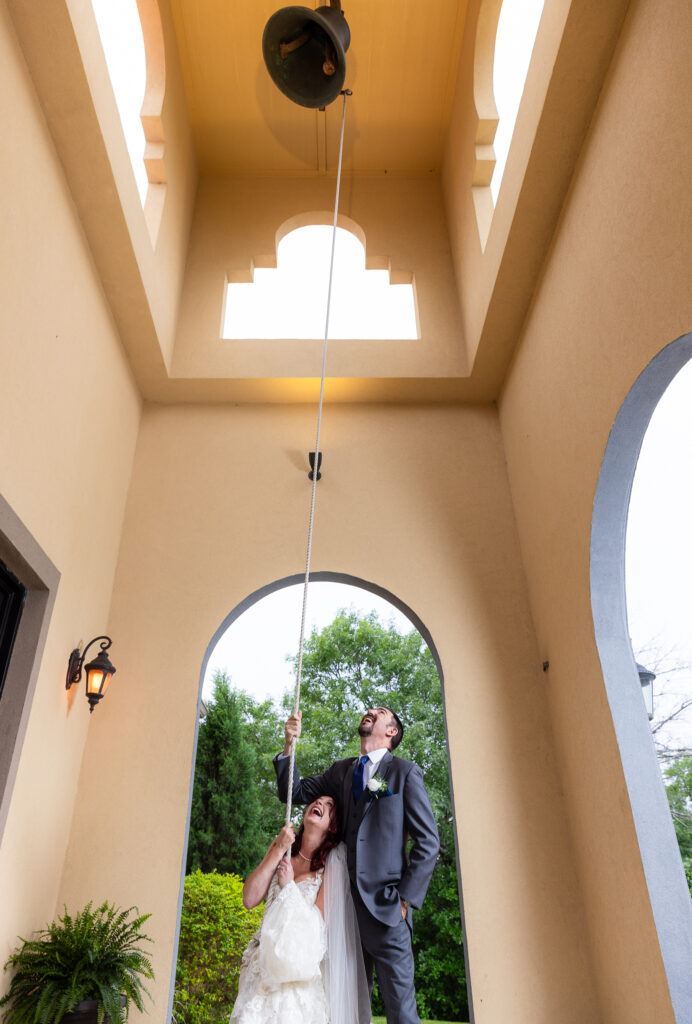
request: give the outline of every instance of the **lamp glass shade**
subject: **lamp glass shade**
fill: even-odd
[[[654,716],[654,692],[653,681],[655,677],[652,677],[642,684],[642,692],[646,707],[649,720],[652,720]]]
[[[104,672],[100,670],[93,670],[87,673],[87,693],[104,695],[110,681],[112,673]]]
[[[111,679],[116,670],[108,658],[106,652],[102,650],[94,659],[85,666],[86,682],[86,695],[90,702],[95,702],[105,695]]]
[[[647,712],[649,720],[652,720],[654,716],[654,682],[657,676],[651,671],[637,662],[637,669]]]

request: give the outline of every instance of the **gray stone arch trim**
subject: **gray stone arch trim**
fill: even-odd
[[[318,571],[310,574],[310,582],[333,582],[358,587],[386,600],[404,614],[421,635],[432,655],[439,675],[442,693],[448,760],[448,767],[454,819],[454,836],[461,918],[464,940],[464,952],[470,1020],[470,1024],[474,1024],[474,1018],[469,957],[458,846],[457,824],[452,776],[449,763],[449,742],[445,698],[444,676],[440,657],[429,630],[413,610],[393,594],[379,585],[342,572]],[[182,857],[179,893],[167,1015],[167,1022],[172,1020],[173,1003],[186,863],[199,724],[199,715],[204,677],[209,659],[220,638],[234,621],[253,605],[272,593],[289,586],[303,583],[305,576],[301,573],[276,580],[256,590],[239,603],[224,619],[209,642],[201,666],[195,725],[195,734],[188,802],[185,839]]]
[[[629,636],[625,588],[625,548],[627,517],[632,485],[642,442],[655,408],[671,380],[692,355],[692,334],[687,334],[666,346],[641,373],[623,402],[608,439],[595,496],[591,538],[591,596],[596,641],[621,758],[653,914],[677,1024],[692,1024],[692,907],[648,721]]]

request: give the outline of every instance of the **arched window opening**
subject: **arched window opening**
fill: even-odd
[[[426,1014],[441,1019],[469,1020],[470,992],[467,1000],[452,799],[448,763],[441,670],[437,653],[427,630],[414,613],[378,586],[338,574],[319,572],[311,578],[301,700],[303,731],[296,760],[303,774],[316,774],[335,760],[359,753],[358,724],[367,707],[393,706],[405,722],[405,734],[397,753],[421,766],[443,844],[423,908],[415,913],[414,952],[438,963],[434,979],[423,966],[417,968],[417,997]],[[209,978],[198,952],[191,956],[190,934],[201,925],[196,897],[202,888],[210,905],[236,896],[240,882],[220,883],[214,869],[243,876],[257,863],[283,822],[284,809],[276,797],[273,757],[283,746],[283,723],[293,705],[294,661],[302,597],[302,580],[298,576],[276,582],[251,595],[228,616],[210,643],[203,667],[195,769],[191,794],[186,877],[181,882],[182,915],[173,967],[177,966],[177,991],[171,985],[171,1001],[189,1002],[192,959],[200,977]],[[222,993],[207,993],[212,1001],[220,997],[227,1017],[236,993],[237,979]],[[241,780],[242,796],[225,793],[218,783],[220,779]],[[213,799],[214,821],[206,814],[203,795],[208,792]],[[245,943],[259,923],[248,917]],[[228,829],[214,851],[215,830]],[[226,728],[230,742],[218,741]],[[224,884],[225,895],[211,890]],[[430,946],[440,945],[438,957]]]
[[[631,639],[647,705],[656,752],[663,778],[688,884],[692,890],[692,641],[688,627],[692,617],[692,595],[689,584],[692,574],[692,547],[688,541],[692,512],[692,363],[688,363],[677,373],[656,406],[643,439],[633,483],[628,515],[626,549],[627,612]]]
[[[332,228],[323,224],[311,224],[291,231],[283,236],[277,246],[277,268],[255,267],[252,282],[231,281],[227,285],[222,335],[226,339],[275,339],[279,338],[322,339],[324,332],[332,234]],[[350,231],[337,227],[329,334],[331,339],[415,339],[419,337],[412,275],[385,268],[366,269],[364,244]]]
[[[473,180],[473,195],[481,244],[481,249],[485,249],[496,201],[498,196],[545,0],[483,0],[477,25],[474,60],[474,96],[478,123],[476,135],[476,157]]]
[[[92,0],[94,12],[136,182],[142,206],[147,201],[148,179],[144,163],[146,139],[140,117],[146,86],[146,63],[144,39],[136,0],[119,0],[118,4],[110,0]]]
[[[507,159],[530,62],[545,0],[504,0],[500,14],[497,31],[493,69],[493,88],[499,119],[494,141],[495,165],[490,185],[492,200],[496,203]]]
[[[667,505],[669,494],[651,494],[663,484],[649,483],[640,475],[629,524],[629,549],[627,553],[627,588],[630,606],[628,615],[625,574],[628,514],[638,458],[647,429],[662,396],[677,373],[692,357],[692,334],[685,335],[663,349],[635,381],[618,413],[608,440],[595,495],[591,539],[591,594],[595,635],[631,808],[655,925],[675,1016],[679,1020],[687,1019],[692,1001],[692,978],[688,969],[692,953],[692,905],[666,791],[652,738],[647,709],[641,695],[643,682],[632,650],[631,630],[635,643],[652,641],[649,627],[655,620],[654,603],[661,603],[660,579],[646,579],[647,563],[635,573],[635,534],[650,507]],[[667,778],[668,786],[676,784],[683,813],[690,809],[684,792],[685,778]],[[643,613],[635,606],[648,586],[652,598]],[[689,378],[687,371],[671,392],[673,399],[678,388],[686,389]],[[673,462],[673,475],[680,473],[683,457],[678,453]],[[649,459],[645,448],[642,452],[642,472]],[[653,532],[670,529],[659,521]],[[666,401],[662,408],[661,420],[667,420]],[[662,459],[673,458],[664,445]],[[678,550],[674,558],[683,559]],[[685,550],[690,546],[685,535]]]

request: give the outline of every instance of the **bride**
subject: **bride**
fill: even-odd
[[[359,936],[350,889],[344,844],[339,841],[340,826],[338,809],[333,798],[322,795],[306,807],[297,837],[291,825],[286,825],[270,845],[265,857],[244,883],[243,902],[249,909],[266,900],[262,924],[243,955],[238,994],[230,1020],[231,1024],[367,1024],[370,1020],[370,1006]],[[290,858],[284,856],[290,848]]]

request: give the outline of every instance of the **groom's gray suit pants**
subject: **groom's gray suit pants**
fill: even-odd
[[[412,949],[412,935],[409,920],[402,919],[394,926],[385,925],[374,918],[366,908],[356,888],[352,885],[352,890],[358,922],[369,989],[372,994],[374,967],[385,1008],[387,1024],[421,1024],[416,1006],[414,982],[414,965]]]

